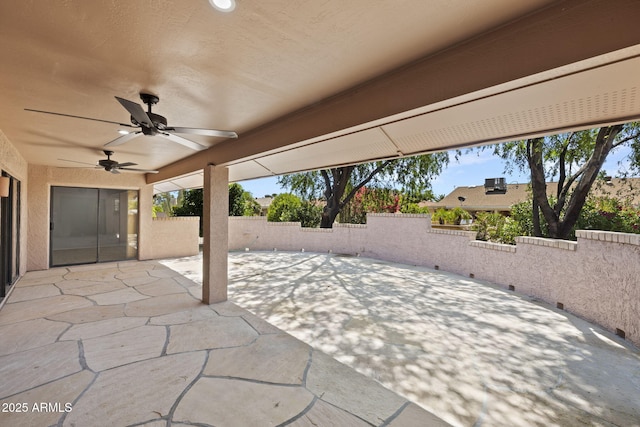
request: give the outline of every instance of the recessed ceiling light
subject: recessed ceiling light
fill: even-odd
[[[129,131],[123,130],[119,130],[118,133],[124,135],[126,135],[130,133]]]
[[[223,12],[230,12],[234,10],[236,5],[234,0],[209,0],[210,4],[216,9]]]

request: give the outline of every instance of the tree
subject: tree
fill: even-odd
[[[199,234],[201,238],[203,235],[203,223],[202,219],[203,215],[203,189],[185,190],[182,204],[173,208],[173,214],[176,216],[199,216]]]
[[[250,192],[244,190],[240,184],[234,183],[229,185],[229,216],[238,216],[259,214],[260,208]],[[177,206],[173,207],[172,212],[174,216],[198,216],[200,219],[200,236],[202,236],[203,196],[203,189],[194,189],[192,190],[181,190],[178,194],[178,199],[183,201]]]
[[[241,185],[237,183],[233,183],[229,185],[229,216],[243,216],[245,208],[245,201],[246,199],[244,194],[245,192]]]
[[[274,198],[268,209],[267,216],[267,220],[273,222],[283,222],[296,221],[297,213],[301,206],[301,200],[293,194],[283,193]]]
[[[246,191],[244,193],[244,207],[243,216],[256,216],[260,215],[262,209],[259,203],[255,199],[250,192]]]
[[[387,186],[391,183],[397,184],[406,192],[413,194],[419,194],[429,189],[431,179],[439,174],[448,161],[448,153],[432,154],[340,167],[317,171],[286,175],[279,178],[278,183],[306,200],[314,200],[323,199],[326,203],[323,209],[320,228],[331,228],[336,218],[341,211],[353,198],[360,188],[366,186],[370,188],[378,188]]]
[[[506,170],[515,166],[531,173],[532,203],[532,217],[533,235],[543,236],[540,214],[544,217],[548,230],[549,237],[566,240],[577,222],[590,190],[604,162],[611,151],[625,144],[631,147],[633,153],[630,157],[631,166],[637,170],[640,160],[639,150],[640,126],[636,123],[628,123],[588,130],[565,133],[541,138],[535,138],[492,146],[495,153],[507,161]],[[546,181],[553,178],[557,179],[555,198],[548,197]]]

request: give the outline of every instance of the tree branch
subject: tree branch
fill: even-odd
[[[373,177],[387,166],[392,160],[386,160],[379,166],[375,169],[363,180],[359,184],[355,185],[352,189],[343,200],[341,203],[341,207],[347,204],[355,195],[357,191],[369,182],[370,182]]]

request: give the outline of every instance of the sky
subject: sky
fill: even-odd
[[[483,151],[475,151],[461,156],[457,162],[450,152],[450,162],[447,168],[436,178],[431,182],[434,195],[448,194],[459,186],[467,186],[484,185],[485,178],[494,178],[505,177],[507,183],[529,183],[529,174],[516,171],[510,175],[504,173],[504,160],[492,154],[489,150]],[[251,192],[254,197],[263,197],[267,195],[282,193],[288,191],[277,184],[277,177],[264,178],[238,182],[245,190]],[[618,162],[622,160],[629,152],[624,148],[610,154],[602,169],[614,177],[619,168]]]

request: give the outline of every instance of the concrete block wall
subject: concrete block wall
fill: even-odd
[[[597,231],[577,231],[577,242],[529,237],[518,237],[516,246],[476,241],[474,232],[432,229],[429,215],[385,214],[369,214],[366,225],[339,225],[330,230],[302,228],[299,223],[268,223],[264,217],[229,217],[229,250],[271,250],[345,253],[449,271],[465,276],[488,281],[540,299],[602,326],[640,346],[640,235]]]
[[[148,259],[155,259],[181,257],[197,255],[199,252],[199,217],[170,217],[168,218],[155,218],[151,221],[150,234],[147,251]]]

